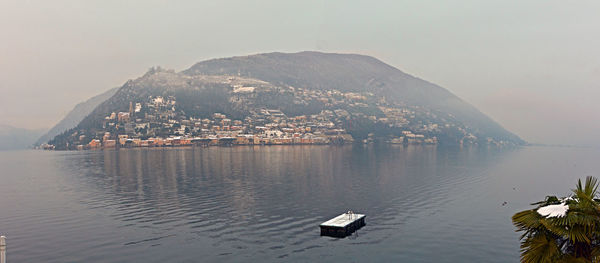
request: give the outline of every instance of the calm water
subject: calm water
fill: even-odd
[[[0,232],[8,237],[8,262],[168,262],[329,261],[337,259],[353,262],[518,262],[518,239],[510,220],[512,214],[549,194],[566,195],[578,179],[590,175],[600,176],[600,151],[595,149],[549,148],[528,147],[516,149],[449,149],[429,147],[342,146],[273,146],[261,147],[154,149],[132,149],[116,151],[56,152],[35,151],[0,152]],[[340,239],[319,236],[318,224],[349,209],[367,214],[367,225],[350,238]]]

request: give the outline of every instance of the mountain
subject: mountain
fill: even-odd
[[[39,137],[35,143],[36,145],[40,145],[46,143],[53,138],[58,135],[66,131],[75,127],[87,116],[101,103],[105,101],[111,97],[116,93],[119,88],[117,87],[109,90],[101,94],[95,96],[87,100],[76,105],[62,120],[40,137]]]
[[[32,148],[36,139],[46,130],[33,130],[18,128],[6,125],[0,125],[0,150],[10,150],[25,149]]]
[[[375,58],[363,55],[310,52],[293,53],[271,53],[203,61],[182,72],[153,68],[139,78],[128,81],[109,98],[99,104],[75,127],[55,137],[50,143],[61,149],[71,149],[78,145],[85,145],[93,139],[102,139],[105,134],[112,138],[120,134],[142,139],[154,136],[170,136],[175,135],[206,136],[223,133],[223,129],[231,126],[223,124],[223,119],[232,120],[240,129],[238,133],[250,133],[265,137],[264,125],[269,130],[278,130],[282,137],[291,136],[291,130],[300,131],[302,136],[327,136],[331,134],[349,133],[354,139],[381,138],[387,140],[404,138],[404,142],[425,141],[450,144],[463,143],[497,143],[524,144],[522,140],[482,113],[444,88],[405,73]]]
[[[503,127],[469,104],[442,87],[407,74],[375,58],[366,55],[325,53],[309,51],[295,53],[272,53],[207,60],[196,64],[183,72],[188,75],[203,74],[212,74],[235,75],[251,77],[279,85],[316,89],[334,89],[351,92],[373,92],[395,102],[415,106],[421,106],[453,115],[458,121],[475,130],[475,133],[514,141],[523,142],[519,137],[507,131]]]

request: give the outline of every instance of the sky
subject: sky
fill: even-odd
[[[403,71],[446,88],[527,141],[536,143],[557,144],[600,145],[600,0],[514,0],[316,1],[272,1],[228,0],[212,1],[146,0],[140,1],[114,0],[56,0],[52,1],[0,0],[0,123],[31,129],[50,128],[66,115],[76,104],[141,75],[153,65],[182,71],[199,61],[214,58],[278,51],[293,52],[308,50],[371,55]]]

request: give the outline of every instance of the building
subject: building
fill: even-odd
[[[130,114],[127,112],[119,112],[117,115],[117,120],[120,122],[129,122],[130,120]]]

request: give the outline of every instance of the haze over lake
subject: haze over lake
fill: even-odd
[[[515,233],[509,217],[549,194],[566,195],[575,179],[597,174],[600,169],[599,149],[531,147],[505,149],[491,148],[447,148],[431,146],[279,146],[136,149],[72,152],[25,151],[0,153],[0,228],[8,238],[8,262],[164,262],[326,261],[336,259],[355,261],[450,262],[517,262],[519,255],[519,234]],[[319,223],[350,209],[367,215],[367,225],[351,237],[340,239],[319,236]]]

